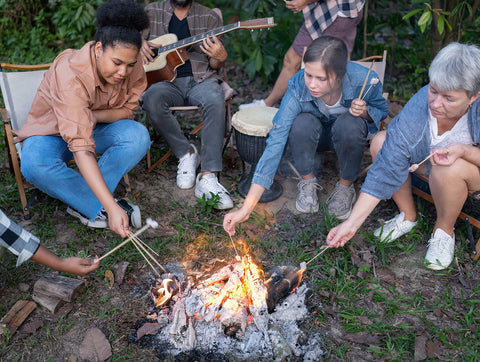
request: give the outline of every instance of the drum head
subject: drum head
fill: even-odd
[[[249,107],[235,113],[232,118],[232,126],[238,131],[247,135],[261,137],[266,137],[272,127],[272,121],[278,109],[271,107]]]

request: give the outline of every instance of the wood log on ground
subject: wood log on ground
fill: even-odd
[[[50,311],[53,314],[57,313],[57,312],[66,302],[63,300],[57,297],[50,296],[43,294],[39,293],[35,293],[32,295],[32,299],[43,307]]]
[[[78,294],[85,290],[85,282],[81,280],[58,275],[45,275],[35,283],[34,288],[34,294],[39,295],[43,295],[48,297],[52,297],[60,299],[66,302],[72,302]]]
[[[16,303],[2,319],[0,322],[0,333],[5,333],[5,330],[10,335],[15,332],[17,328],[21,325],[30,314],[37,306],[35,302],[23,300],[16,301]]]

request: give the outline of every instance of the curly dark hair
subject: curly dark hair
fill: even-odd
[[[113,47],[119,43],[124,44],[133,44],[140,50],[142,42],[141,31],[149,27],[149,20],[148,16],[142,7],[131,0],[109,0],[101,5],[97,10],[96,19],[97,30],[95,36],[95,41],[102,43],[103,50],[109,46]]]

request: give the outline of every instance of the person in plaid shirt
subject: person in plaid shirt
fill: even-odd
[[[11,220],[0,210],[0,246],[4,247],[17,256],[17,267],[26,261],[30,259],[55,270],[75,275],[84,276],[97,269],[100,265],[99,260],[75,257],[60,258],[41,245],[38,238]]]
[[[239,105],[239,110],[254,106],[263,106],[272,107],[281,100],[288,88],[288,80],[300,69],[304,51],[310,45],[312,41],[321,36],[332,36],[341,39],[345,43],[349,55],[351,54],[356,36],[356,28],[362,17],[365,0],[322,0],[318,1],[312,0],[289,0],[285,1],[286,7],[294,13],[303,12],[305,21],[291,46],[285,55],[282,69],[271,92],[266,99],[255,100],[251,103]]]

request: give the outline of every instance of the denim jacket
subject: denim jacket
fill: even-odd
[[[389,124],[386,139],[372,167],[369,171],[361,191],[382,200],[389,199],[403,184],[408,176],[410,164],[418,163],[430,154],[430,132],[428,118],[428,101],[427,96],[428,84],[414,95],[401,111]],[[468,124],[470,133],[474,142],[480,142],[480,103],[477,99],[468,110]]]
[[[273,126],[269,133],[266,143],[266,147],[261,158],[258,162],[252,182],[267,188],[271,186],[288,138],[291,125],[299,113],[309,113],[317,116],[324,125],[332,125],[335,121],[338,115],[330,115],[323,100],[312,96],[305,84],[304,77],[304,71],[300,70],[288,81],[288,89],[273,120]],[[375,72],[371,70],[364,92],[369,114],[373,121],[368,123],[369,133],[376,133],[380,122],[388,115],[388,107],[386,101],[382,96],[383,87],[381,82],[372,85],[371,89],[367,92],[370,86],[370,81],[377,76]],[[347,71],[342,80],[342,96],[341,105],[348,109],[354,99],[358,98],[366,76],[368,69],[356,63],[348,62]]]

